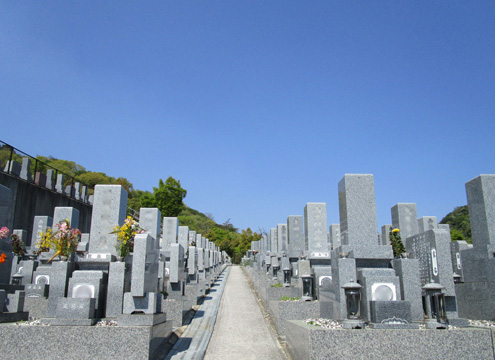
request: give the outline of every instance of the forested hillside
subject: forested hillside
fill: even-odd
[[[465,240],[469,243],[472,243],[472,239],[470,221],[469,213],[467,204],[464,206],[460,206],[456,208],[450,213],[443,218],[440,223],[445,224],[450,224],[452,240]]]
[[[249,228],[239,232],[228,219],[224,224],[216,224],[213,214],[205,214],[189,207],[183,202],[188,192],[181,185],[180,181],[170,176],[165,180],[157,179],[157,186],[150,191],[135,189],[131,181],[123,177],[114,177],[102,172],[93,172],[78,164],[73,161],[58,159],[51,156],[39,156],[35,158],[41,161],[37,164],[33,161],[31,165],[33,174],[36,165],[36,171],[45,171],[47,166],[45,164],[56,169],[60,172],[71,176],[88,186],[88,194],[93,194],[94,186],[98,184],[118,184],[123,186],[129,194],[128,200],[129,214],[133,213],[132,209],[138,212],[141,207],[159,207],[163,217],[168,216],[178,217],[181,226],[187,226],[194,231],[203,234],[238,262],[242,256],[251,246],[251,241],[260,239],[261,235],[254,232]],[[0,166],[4,167],[11,156],[14,161],[22,162],[22,158],[19,154],[13,153],[8,145],[0,146]],[[72,179],[67,179],[65,185],[71,184]]]

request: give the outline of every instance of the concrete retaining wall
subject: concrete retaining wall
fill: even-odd
[[[0,172],[0,184],[10,188],[12,200],[14,205],[14,210],[7,224],[0,224],[0,226],[8,226],[11,230],[16,229],[27,230],[28,236],[26,246],[30,246],[34,216],[48,216],[53,217],[54,207],[73,207],[79,210],[79,224],[78,228],[84,233],[89,233],[92,213],[92,206],[47,189],[13,176]]]

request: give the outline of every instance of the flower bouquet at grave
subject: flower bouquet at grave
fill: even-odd
[[[9,230],[7,227],[2,227],[0,230],[0,239],[6,238],[8,235],[10,231]]]
[[[405,253],[406,250],[401,238],[399,229],[391,229],[390,234],[390,243],[392,247],[394,256],[395,257],[397,258],[401,256],[401,254]]]
[[[24,256],[26,252],[26,248],[24,243],[20,238],[18,235],[14,234],[11,235],[11,240],[10,242],[12,246],[12,252],[17,256],[22,257]]]
[[[12,247],[12,252],[17,256],[21,257],[25,255],[26,251],[25,245],[18,235],[14,234],[11,234],[11,238],[10,243]],[[0,230],[0,239],[5,238],[7,237],[10,231],[7,227],[2,227]]]
[[[66,219],[57,224],[55,224],[56,230],[48,228],[45,232],[40,233],[41,240],[37,245],[38,251],[38,255],[42,252],[50,251],[50,249],[55,251],[54,255],[48,262],[52,261],[57,256],[68,258],[71,254],[76,251],[81,235],[80,229],[72,228],[70,226],[70,221]]]
[[[110,234],[117,234],[117,242],[116,246],[117,252],[122,259],[126,257],[130,252],[133,252],[134,244],[134,239],[137,234],[145,233],[145,230],[140,227],[138,222],[133,219],[132,217],[128,216],[122,226],[115,226]]]

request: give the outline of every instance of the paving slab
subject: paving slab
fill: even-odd
[[[270,330],[264,318],[261,310],[242,270],[239,266],[232,266],[221,302],[214,330],[205,355],[204,360],[243,359],[265,359],[274,360],[286,358],[275,336]]]

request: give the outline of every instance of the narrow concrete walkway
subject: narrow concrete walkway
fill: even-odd
[[[203,359],[205,353],[212,334],[219,310],[221,300],[231,268],[229,265],[222,273],[217,280],[199,308],[190,324],[184,332],[181,337],[174,346],[166,358],[166,360],[194,360]]]
[[[255,297],[242,270],[239,266],[232,266],[225,288],[213,333],[208,346],[204,360],[211,360],[262,359],[277,360],[286,358],[275,337],[269,330]]]

